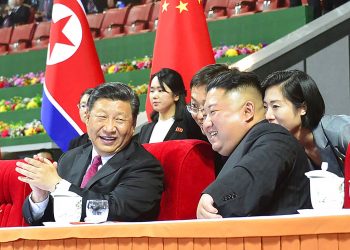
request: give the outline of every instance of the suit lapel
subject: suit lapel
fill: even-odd
[[[86,147],[82,150],[81,154],[77,155],[72,166],[71,173],[69,176],[70,180],[69,181],[73,184],[80,186],[80,185],[88,167],[91,161],[92,144],[91,146]]]

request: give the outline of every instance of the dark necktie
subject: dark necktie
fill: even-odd
[[[82,182],[80,187],[83,188],[84,188],[91,178],[96,174],[98,170],[98,165],[99,167],[102,163],[101,156],[97,155],[96,155],[93,160],[92,163],[89,168],[85,174]]]

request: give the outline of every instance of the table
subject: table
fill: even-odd
[[[238,218],[215,220],[198,220],[131,223],[119,223],[92,225],[79,225],[46,227],[0,228],[0,249],[94,249],[145,250],[143,249],[166,250],[226,249],[239,250],[327,250],[350,250],[350,215],[324,216],[288,215],[282,216]]]

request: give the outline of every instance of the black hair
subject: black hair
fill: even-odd
[[[81,98],[82,99],[84,95],[89,95],[90,96],[94,89],[95,88],[87,88],[80,96],[79,102],[80,100],[81,102]]]
[[[166,91],[164,87],[164,84],[168,86],[173,93],[175,95],[179,97],[178,101],[175,102],[176,107],[175,112],[175,120],[181,119],[182,117],[182,113],[185,108],[186,103],[185,99],[186,95],[186,91],[183,80],[180,74],[176,71],[172,69],[166,68],[162,68],[162,69],[151,76],[151,82],[156,75],[157,77],[160,85],[163,91],[167,92]],[[158,120],[159,115],[158,112],[154,111],[151,114],[151,118],[154,122]]]
[[[125,101],[129,101],[131,106],[132,113],[134,125],[136,124],[137,116],[139,112],[139,108],[140,104],[138,96],[135,93],[130,87],[123,83],[117,82],[108,82],[110,83],[105,83],[100,85],[96,87],[90,95],[88,102],[88,107],[89,111],[92,110],[93,106],[98,99],[106,98],[107,99]]]
[[[224,64],[210,64],[200,69],[192,78],[190,84],[190,89],[192,89],[194,87],[207,86],[212,79],[219,73],[221,72],[228,71],[229,69],[228,65]]]
[[[234,90],[248,87],[256,89],[259,94],[260,92],[261,98],[261,100],[263,96],[263,92],[260,85],[260,82],[256,74],[252,72],[242,72],[237,69],[238,68],[234,68],[227,71],[224,71],[219,73],[215,76],[212,78],[207,87],[207,91],[208,91],[214,88],[219,88],[223,89],[227,92]]]
[[[315,129],[318,125],[325,112],[325,104],[322,96],[314,80],[308,75],[304,72],[299,70],[292,70],[288,71],[278,71],[271,74],[262,82],[262,88],[264,92],[270,87],[278,85],[281,85],[282,92],[283,96],[289,100],[293,104],[295,108],[306,107],[306,114],[301,117],[303,127],[311,130]]]

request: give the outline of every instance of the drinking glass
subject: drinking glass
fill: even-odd
[[[86,207],[86,216],[85,221],[87,222],[98,223],[107,221],[109,209],[108,206],[108,201],[106,200],[87,200]]]

